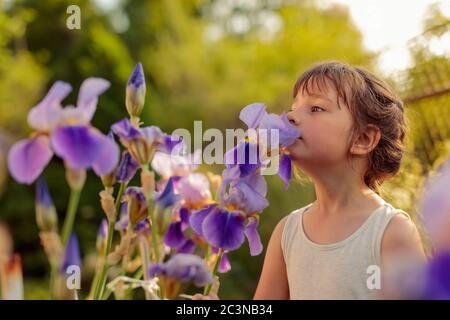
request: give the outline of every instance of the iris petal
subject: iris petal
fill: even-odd
[[[231,265],[229,261],[227,253],[224,253],[222,256],[221,260],[218,267],[218,272],[221,273],[225,273],[231,270]]]
[[[277,130],[278,132],[279,139],[278,143],[280,147],[286,147],[293,143],[297,138],[301,135],[297,128],[294,127],[289,121],[286,114],[284,112],[282,115],[270,114],[266,115],[262,120],[259,128],[268,130],[267,135],[267,144],[268,148],[273,149],[279,148],[276,146],[271,146],[272,139],[271,130]]]
[[[205,219],[216,206],[215,204],[212,204],[201,209],[193,212],[191,215],[189,220],[191,228],[195,231],[198,235],[203,236],[203,231],[202,226]]]
[[[174,248],[178,248],[179,247],[185,243],[186,239],[182,230],[182,223],[180,222],[174,222],[170,224],[166,233],[164,236],[164,243],[170,247]]]
[[[64,126],[66,127],[61,127],[55,130],[51,138],[52,145],[56,154],[66,161],[71,168],[76,170],[83,169],[90,167],[98,157],[98,152],[103,148],[101,143],[105,143],[105,139],[101,139],[101,137],[86,126]]]
[[[291,160],[288,154],[282,153],[281,156],[279,169],[278,174],[284,182],[284,186],[286,190],[288,189],[290,178],[291,180]]]
[[[104,79],[100,78],[91,77],[83,81],[79,91],[77,103],[77,108],[83,110],[84,118],[87,124],[92,119],[95,112],[98,100],[98,96],[100,95],[110,87],[110,82]]]
[[[50,89],[45,97],[36,106],[32,108],[28,115],[28,122],[31,127],[39,131],[46,131],[50,129],[54,124],[57,120],[59,113],[57,112],[61,107],[61,101],[71,92],[72,88],[69,84],[62,81],[56,81]]]
[[[126,118],[119,121],[112,125],[111,130],[121,139],[128,141],[138,137],[142,136],[142,134],[139,129],[135,128],[131,123],[128,118]]]
[[[263,248],[257,228],[258,228],[259,221],[255,218],[251,218],[248,220],[250,220],[246,227],[244,232],[249,244],[250,252],[251,255],[254,256],[258,255],[262,252]]]
[[[226,200],[227,203],[238,207],[247,213],[260,212],[264,210],[268,206],[268,202],[266,198],[246,183],[240,181],[230,188],[229,196]]]
[[[250,142],[246,141],[241,141],[237,146],[230,150],[225,153],[224,159],[225,165],[229,168],[238,164],[240,172],[240,177],[244,177],[252,173],[258,169],[261,164],[260,159],[258,152],[258,147],[257,143]]]
[[[106,175],[110,173],[117,167],[119,159],[119,148],[115,142],[109,137],[104,135],[99,132],[92,133],[97,134],[100,141],[100,147],[98,151],[97,156],[93,163],[92,162],[92,167],[95,172],[98,176]]]
[[[220,208],[215,208],[205,219],[202,225],[202,228],[205,239],[211,244],[219,248],[222,248],[226,250],[234,250],[239,248],[244,241],[244,218],[237,213],[229,212],[227,210]]]
[[[266,106],[262,103],[253,103],[243,108],[240,113],[239,118],[250,128],[256,128],[259,124],[262,119],[266,114]]]
[[[118,182],[123,182],[128,183],[135,175],[139,167],[139,163],[133,159],[129,152],[128,151],[124,151],[120,164],[118,167],[117,171],[116,178]]]
[[[180,196],[174,193],[174,189],[173,178],[170,178],[167,183],[163,191],[156,197],[155,201],[159,206],[160,208],[165,209],[170,207],[174,205],[180,198]]]
[[[31,139],[22,140],[13,145],[8,156],[8,166],[11,174],[15,180],[21,183],[30,184],[35,181],[52,158],[53,153],[50,147],[49,137],[40,135]]]
[[[193,253],[195,250],[195,244],[191,239],[187,239],[184,244],[177,249],[177,253]]]

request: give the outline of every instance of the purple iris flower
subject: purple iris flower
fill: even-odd
[[[211,205],[193,212],[190,219],[191,227],[196,233],[204,238],[207,242],[216,247],[226,250],[237,250],[243,243],[246,236],[248,240],[251,254],[252,256],[260,254],[262,250],[262,246],[257,229],[258,224],[249,219],[249,221],[246,225],[246,218],[238,211],[229,211],[222,207],[215,205]]]
[[[107,219],[102,219],[101,224],[100,223],[99,229],[97,233],[97,239],[105,239],[107,236],[108,227],[108,223]]]
[[[165,244],[170,247],[175,248],[181,247],[185,243],[187,239],[186,238],[183,230],[181,221],[177,221],[179,222],[174,222],[170,223],[168,228],[165,234],[163,239]]]
[[[259,152],[259,147],[256,142],[240,141],[237,146],[231,149],[225,153],[224,158],[225,165],[229,168],[233,166],[238,166],[240,173],[240,177],[244,177],[250,174],[255,171],[261,166],[262,162]]]
[[[50,140],[48,136],[38,135],[32,138],[20,141],[13,145],[8,156],[8,166],[11,174],[15,180],[21,183],[29,184],[33,183],[42,172],[53,156],[53,152],[50,147]]]
[[[131,222],[132,226],[134,226],[148,215],[147,202],[144,194],[141,188],[137,187],[128,187],[124,194],[127,204],[128,218]]]
[[[217,207],[209,213],[205,218],[202,224],[202,231],[206,240],[212,245],[216,247],[228,250],[236,250],[244,243],[245,217],[236,211],[229,211],[221,207]]]
[[[257,228],[258,228],[259,222],[258,218],[256,217],[252,217],[248,219],[248,222],[244,231],[245,234],[249,243],[250,252],[252,256],[254,256],[258,255],[262,252],[263,248]]]
[[[180,200],[180,196],[176,194],[175,195],[174,189],[173,178],[170,178],[166,184],[163,191],[159,194],[156,196],[154,200],[156,204],[158,204],[159,208],[163,210],[168,208],[172,206],[178,201]]]
[[[212,276],[204,260],[198,256],[191,254],[186,254],[180,253],[173,256],[165,263],[152,265],[148,271],[150,277],[162,276],[175,281],[184,283],[191,282],[198,287],[202,287],[212,282]]]
[[[119,209],[120,212],[118,221],[115,224],[115,230],[125,232],[127,228],[128,224],[128,205],[126,201],[125,201],[121,203],[120,210]]]
[[[118,182],[123,183],[129,183],[129,182],[135,175],[139,167],[139,163],[134,160],[128,151],[125,150],[122,155],[122,158],[120,163],[117,169],[116,178]]]
[[[78,240],[76,234],[72,233],[68,241],[67,245],[63,262],[61,266],[60,273],[65,274],[68,268],[75,265],[81,268],[81,260]]]
[[[162,152],[178,154],[182,152],[184,148],[184,143],[181,137],[174,135],[169,135],[164,133],[162,138],[162,142],[157,146],[157,150]]]
[[[226,252],[224,252],[219,263],[218,270],[219,273],[225,273],[231,270],[231,266],[230,262],[228,258],[228,253]],[[217,254],[219,250],[218,248],[213,247],[212,249],[212,253]]]
[[[434,257],[428,264],[426,269],[425,282],[422,299],[433,300],[450,300],[450,252],[447,251]]]
[[[97,233],[96,243],[96,247],[98,251],[99,252],[103,252],[108,231],[108,223],[107,219],[102,219],[101,223],[100,224],[99,229]]]
[[[267,193],[267,184],[263,176],[261,176],[257,171],[243,178],[238,178],[236,166],[228,169],[225,169],[222,175],[222,183],[220,187],[219,194],[222,203],[228,206],[232,206],[248,214],[263,211],[269,204],[265,197]]]
[[[47,185],[44,179],[42,177],[38,179],[36,190],[36,204],[37,204],[45,208],[48,208],[53,207],[53,202],[49,192],[48,189]]]
[[[206,202],[211,199],[210,184],[208,179],[206,175],[202,173],[192,173],[186,176],[180,178],[176,185],[176,190],[183,200],[186,205],[193,207],[197,207],[202,205]]]
[[[271,114],[266,113],[266,105],[262,103],[254,103],[245,107],[241,110],[239,118],[251,129],[256,129],[256,128],[269,130],[268,134],[270,134],[270,130],[273,129],[277,130],[279,134],[279,147],[286,147],[293,143],[300,135],[300,132],[288,121],[286,113],[282,113],[281,115]]]
[[[160,151],[170,153],[178,144],[182,142],[182,138],[175,136],[170,136],[164,133],[158,127],[153,126],[138,128],[133,125],[128,118],[126,118],[115,123],[111,128],[114,133],[119,137],[121,142],[128,150],[135,160],[137,161],[142,165],[148,164],[151,160],[156,151]]]
[[[71,91],[71,85],[58,80],[50,89],[44,99],[33,108],[28,115],[28,123],[36,131],[31,138],[19,141],[10,150],[8,159],[9,170],[14,179],[21,183],[31,184],[42,172],[51,159],[54,153],[63,159],[69,167],[76,170],[85,169],[92,167],[98,176],[107,175],[117,166],[119,151],[117,145],[106,136],[89,124],[95,112],[99,95],[103,93],[111,84],[102,78],[88,78],[81,84],[76,107],[70,106],[62,109],[61,102]]]
[[[289,155],[285,152],[284,148],[292,144],[301,134],[289,121],[285,112],[280,115],[266,113],[266,106],[261,103],[255,103],[247,106],[242,110],[239,117],[249,128],[254,129],[258,128],[259,144],[264,144],[265,146],[261,149],[274,150],[279,150],[281,154],[280,166],[279,171],[279,175],[284,182],[286,190],[287,189],[291,176],[291,161]],[[272,130],[277,130],[279,140],[277,146],[272,146]],[[264,140],[262,138],[261,130],[265,130]],[[252,167],[246,167],[247,171],[251,171]]]
[[[190,217],[189,209],[185,207],[181,207],[175,212],[176,216],[176,221],[170,223],[168,228],[164,236],[164,243],[168,246],[177,250],[177,253],[192,253],[195,249],[195,243],[188,236],[186,232],[189,226],[189,215]]]
[[[141,234],[149,234],[151,230],[151,226],[150,222],[148,218],[144,218],[144,219],[137,223],[134,229],[135,232]]]
[[[177,248],[176,252],[179,253],[186,253],[190,254],[194,252],[196,247],[196,246],[193,240],[189,239],[187,239],[181,246]]]
[[[450,225],[450,198],[448,195],[448,191],[450,187],[450,159],[440,167],[436,174],[426,182],[423,195],[420,202],[420,210],[424,224],[433,243],[436,248],[450,248],[450,235],[449,231]]]
[[[119,219],[115,224],[115,230],[118,231],[122,232],[126,232],[129,223],[128,210],[128,206],[127,202],[122,202],[120,209],[120,214]],[[150,232],[151,228],[150,222],[148,218],[146,217],[141,220],[134,225],[133,231],[140,234],[144,234]]]
[[[169,154],[165,152],[156,152],[153,158],[151,163],[152,169],[160,175],[164,179],[168,179],[173,176],[186,176],[197,168],[199,163],[201,163],[201,151],[202,150],[198,149],[191,154],[187,155],[174,154],[174,153]]]
[[[205,237],[203,231],[203,223],[206,217],[213,211],[217,208],[217,204],[210,204],[198,210],[194,210],[191,215],[189,220],[191,228],[195,231],[195,233],[204,238]]]
[[[243,178],[239,178],[239,168],[236,166],[224,170],[221,188],[219,192],[220,204],[211,204],[193,212],[190,218],[190,223],[193,230],[213,246],[227,250],[237,250],[243,243],[246,236],[249,243],[251,255],[257,255],[261,253],[262,247],[259,235],[257,231],[258,223],[255,214],[262,211],[268,206],[268,202],[265,197],[267,192],[267,185],[265,180],[258,172],[254,172],[250,175]]]
[[[289,181],[291,180],[292,174],[292,167],[291,160],[289,155],[283,152],[280,156],[279,170],[278,174],[282,180],[283,180],[285,189],[287,190],[289,185]]]
[[[135,139],[140,138],[144,135],[143,134],[139,128],[134,127],[128,118],[126,118],[119,121],[112,125],[111,129],[121,140],[123,145],[127,147],[129,142],[134,140]]]
[[[228,258],[228,254],[226,253],[225,252],[222,256],[220,263],[219,261],[218,272],[221,273],[225,273],[231,270],[231,266],[230,262]]]

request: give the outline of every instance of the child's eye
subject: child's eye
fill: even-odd
[[[312,106],[311,108],[311,112],[322,112],[326,110],[318,106]]]

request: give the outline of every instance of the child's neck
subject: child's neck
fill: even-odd
[[[344,212],[366,212],[376,208],[383,204],[383,199],[379,196],[365,184],[361,177],[355,174],[354,175],[346,173],[342,174],[332,175],[330,174],[321,176],[320,178],[314,178],[315,192],[316,192],[315,211],[327,215],[340,215]]]

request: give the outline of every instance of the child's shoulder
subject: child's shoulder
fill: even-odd
[[[392,251],[400,249],[407,250],[419,250],[422,246],[422,242],[420,234],[417,227],[407,212],[401,209],[391,206],[390,218],[384,232],[382,243],[382,251]]]
[[[305,211],[311,206],[312,206],[314,202],[312,202],[310,203],[292,211],[281,220],[286,219],[294,215],[297,215]]]
[[[303,212],[313,204],[314,203],[310,203],[300,208],[294,210],[289,213],[282,218],[281,219],[276,226],[274,232],[280,232],[278,233],[282,234],[286,224],[289,223],[294,222],[295,224],[297,218],[299,214]]]

